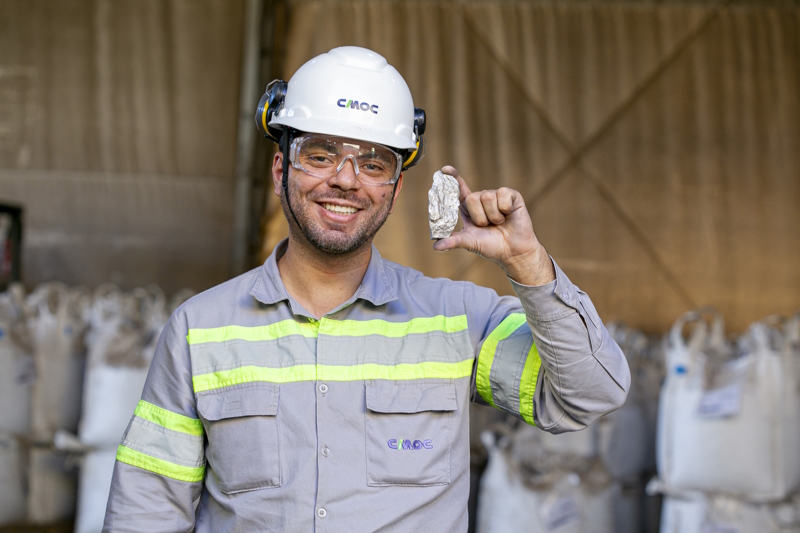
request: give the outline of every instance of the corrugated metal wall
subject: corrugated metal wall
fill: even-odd
[[[225,279],[228,273],[239,88],[243,0],[1,0],[0,5],[0,199],[25,205],[23,271],[28,285],[52,279],[93,287],[109,279],[128,287],[157,281],[169,292],[187,285],[200,290]]]
[[[736,330],[769,313],[790,313],[800,306],[800,56],[800,9],[796,1],[755,4],[600,2],[353,2],[295,0],[288,3],[288,26],[275,28],[285,77],[312,56],[339,45],[354,44],[375,48],[402,72],[429,118],[427,159],[408,174],[398,208],[377,240],[385,255],[431,274],[470,279],[509,292],[501,271],[464,253],[434,254],[427,239],[426,195],[432,170],[453,162],[475,187],[515,186],[525,194],[540,238],[574,280],[592,295],[605,319],[619,318],[650,331],[663,331],[681,311],[704,303],[718,306]],[[29,285],[51,279],[92,286],[111,279],[125,286],[157,282],[169,292],[186,285],[200,290],[228,277],[242,33],[243,0],[0,0],[0,200],[26,204],[24,270]],[[270,200],[266,250],[286,232],[282,214]]]
[[[682,311],[708,303],[720,308],[734,330],[772,313],[791,313],[800,305],[800,17],[796,3],[783,6],[588,2],[334,2],[318,0],[290,2],[285,70],[287,77],[306,60],[333,47],[351,44],[374,48],[399,69],[409,83],[417,105],[428,111],[428,153],[422,164],[408,173],[398,207],[376,241],[386,256],[434,275],[470,279],[508,293],[510,289],[500,270],[463,252],[435,254],[428,240],[426,194],[433,170],[452,162],[476,189],[509,185],[525,193],[539,238],[577,284],[591,294],[604,319],[620,319],[648,331],[664,331]],[[273,211],[265,250],[286,232],[282,212]]]

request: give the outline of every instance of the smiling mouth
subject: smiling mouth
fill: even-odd
[[[358,210],[357,208],[344,206],[340,206],[328,203],[322,203],[323,208],[329,211],[336,213],[348,215],[355,214]]]

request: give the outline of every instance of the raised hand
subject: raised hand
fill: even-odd
[[[453,166],[444,166],[441,172],[454,176],[459,183],[461,208],[463,227],[461,231],[452,234],[449,238],[436,241],[433,246],[436,251],[443,251],[459,248],[468,250],[498,264],[508,276],[519,283],[529,285],[542,285],[555,279],[555,272],[548,254],[535,235],[530,217],[521,194],[517,191],[506,187],[497,189],[472,192]]]

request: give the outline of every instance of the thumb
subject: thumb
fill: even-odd
[[[433,244],[433,249],[441,252],[456,249],[465,249],[469,251],[474,251],[475,247],[474,239],[465,234],[463,230],[452,234],[449,238],[444,239],[440,239]]]
[[[453,167],[449,165],[445,165],[441,170],[445,174],[451,175],[457,180],[459,187],[459,199],[462,203],[466,197],[471,194],[471,190],[465,181],[459,174],[457,170]]]

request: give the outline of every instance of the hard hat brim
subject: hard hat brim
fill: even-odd
[[[400,150],[413,150],[417,148],[416,143],[411,141],[409,131],[404,135],[392,132],[371,129],[363,125],[345,123],[340,120],[333,120],[322,117],[295,117],[284,116],[275,118],[269,122],[269,126],[276,127],[289,127],[304,132],[322,134],[371,142]]]

